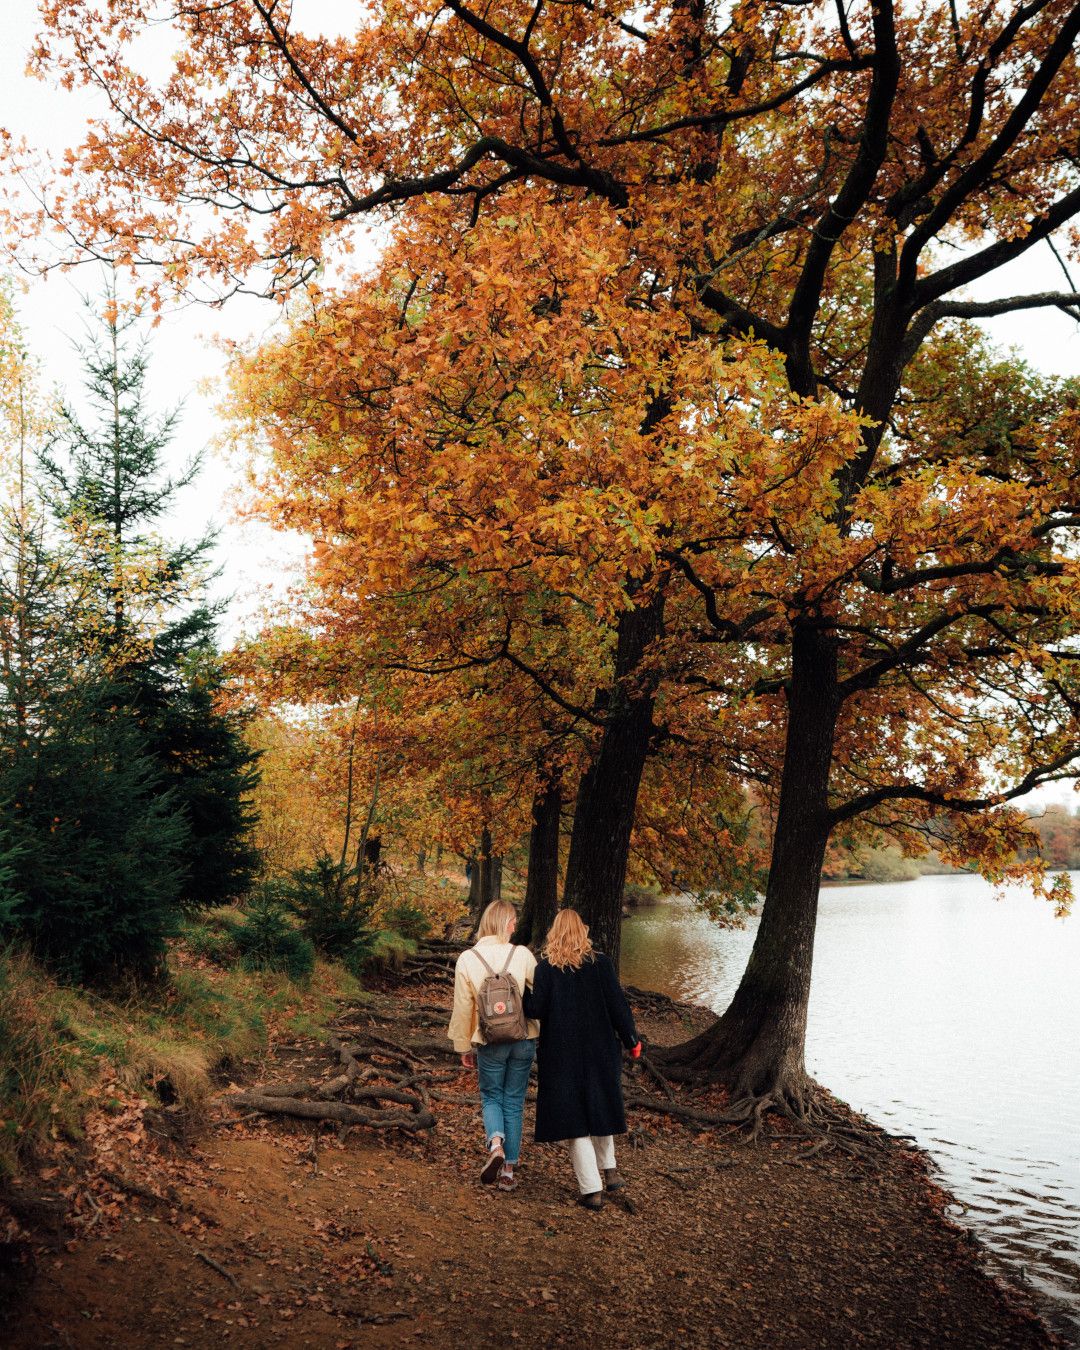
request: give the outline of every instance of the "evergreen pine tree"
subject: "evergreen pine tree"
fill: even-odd
[[[123,972],[150,973],[157,967],[179,912],[181,865],[188,830],[131,715],[126,712],[92,645],[83,641],[84,616],[97,587],[72,546],[52,529],[34,472],[36,442],[46,433],[42,399],[35,393],[9,298],[0,292],[0,461],[7,491],[0,505],[0,927],[26,940],[60,972],[82,980],[108,980]]]
[[[250,715],[224,704],[224,673],[215,645],[213,616],[203,606],[169,623],[140,656],[130,659],[123,668],[123,688],[143,730],[148,751],[162,770],[163,780],[190,828],[181,901],[188,910],[224,903],[247,891],[261,861],[251,838],[255,817],[250,802],[257,780],[256,755],[247,745],[244,733]]]
[[[153,758],[146,753],[138,724],[119,706],[106,680],[83,679],[52,701],[46,733],[35,739],[32,752],[11,760],[2,781],[12,846],[10,887],[19,897],[14,913],[17,929],[60,975],[85,983],[110,982],[124,973],[146,978],[158,972],[166,939],[177,930],[188,828]]]
[[[190,828],[181,898],[188,909],[220,903],[246,891],[257,868],[258,856],[251,842],[250,796],[256,780],[256,756],[244,742],[245,714],[222,706],[223,673],[216,647],[217,614],[202,598],[209,575],[210,535],[180,544],[166,544],[155,529],[199,469],[196,457],[175,477],[163,472],[163,457],[175,434],[176,412],[155,419],[146,408],[145,386],[149,357],[145,341],[130,346],[126,338],[133,321],[119,317],[113,296],[108,299],[98,335],[81,347],[90,420],[85,422],[70,405],[63,408],[60,434],[45,462],[54,510],[77,545],[95,582],[96,604],[89,611],[83,635],[88,645],[101,651],[120,697],[140,727],[163,785]]]

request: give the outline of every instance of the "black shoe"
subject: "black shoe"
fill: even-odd
[[[580,1206],[594,1212],[602,1210],[602,1192],[596,1192],[592,1193],[578,1195],[576,1203]]]

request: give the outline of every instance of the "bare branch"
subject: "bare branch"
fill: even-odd
[[[905,244],[901,255],[900,272],[905,277],[914,278],[919,255],[925,246],[949,221],[955,212],[974,191],[985,184],[994,170],[1028,127],[1058,71],[1072,56],[1075,43],[1080,34],[1080,4],[1076,4],[1060,26],[1044,58],[998,133],[986,148],[963,170],[943,193],[933,208],[912,231]],[[970,128],[964,139],[975,134]]]
[[[1056,307],[1080,319],[1076,308],[1080,303],[1080,292],[1043,292],[982,302],[972,301],[938,301],[926,307],[926,313],[932,322],[945,318],[980,318],[991,317],[1027,309]]]
[[[851,60],[824,60],[808,75],[770,98],[744,107],[720,109],[685,117],[653,127],[599,139],[596,144],[607,147],[657,140],[681,130],[696,129],[716,131],[733,124],[780,108],[830,74],[845,71],[854,71],[870,68],[870,60],[861,57]]]
[[[1033,768],[1011,788],[1001,793],[973,798],[954,797],[913,783],[903,783],[884,786],[854,798],[830,811],[829,818],[832,827],[856,817],[886,801],[917,801],[948,811],[967,814],[981,812],[1006,803],[1024,795],[1041,784],[1071,778],[1080,755],[1080,745],[1076,745],[1046,764]]]

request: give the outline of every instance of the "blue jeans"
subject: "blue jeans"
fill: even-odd
[[[518,1164],[521,1144],[524,1102],[536,1045],[535,1038],[528,1039],[492,1045],[476,1045],[479,1084],[483,1121],[487,1144],[497,1135],[501,1136],[507,1164]]]

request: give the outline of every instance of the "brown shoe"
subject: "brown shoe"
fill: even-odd
[[[594,1212],[602,1210],[602,1192],[596,1192],[592,1193],[578,1195],[576,1203],[580,1206]]]
[[[606,1189],[612,1192],[625,1189],[626,1185],[625,1181],[614,1167],[603,1171]]]
[[[500,1144],[493,1148],[480,1174],[481,1182],[486,1185],[493,1184],[496,1180],[505,1162],[504,1150]]]

